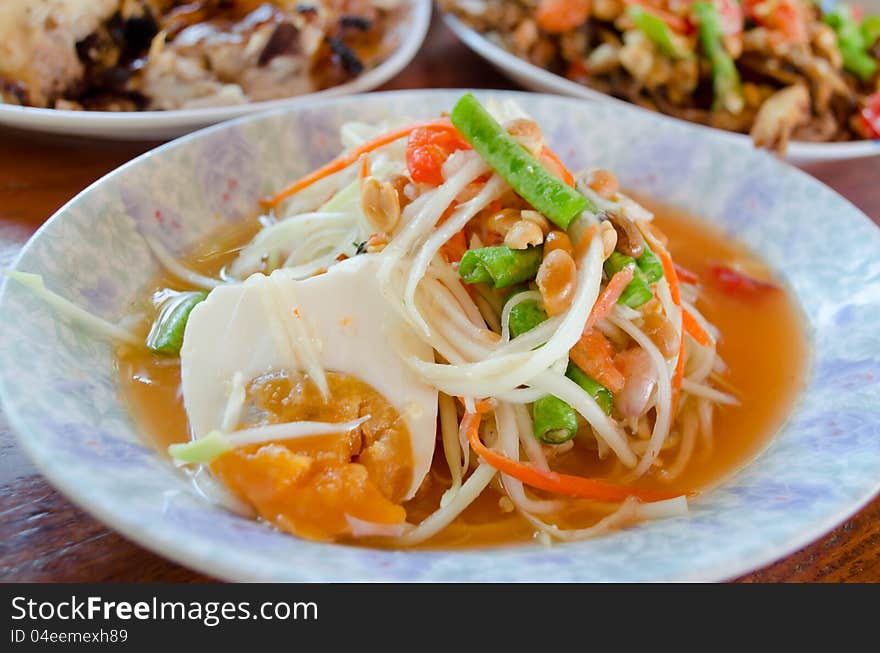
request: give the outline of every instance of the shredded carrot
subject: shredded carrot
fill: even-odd
[[[680,493],[655,491],[618,485],[603,480],[562,474],[556,472],[541,470],[529,464],[513,460],[485,446],[479,438],[480,413],[466,413],[461,426],[466,431],[469,442],[475,453],[487,463],[502,473],[512,477],[531,487],[565,496],[602,501],[621,501],[631,496],[647,501],[658,501],[673,498],[682,494]]]
[[[602,333],[594,328],[584,333],[580,339],[569,352],[570,359],[585,373],[615,393],[622,391],[625,381],[624,377],[614,364],[616,353],[612,345]]]
[[[485,176],[481,176],[469,184],[457,195],[451,208],[459,204],[462,204],[476,197],[486,184]]]
[[[261,204],[268,207],[275,207],[290,196],[330,175],[340,171],[357,162],[362,155],[407,136],[415,129],[420,128],[445,129],[458,132],[448,119],[439,119],[412,124],[392,130],[364,143],[349,153],[344,154],[318,169],[297,180],[271,197],[261,200]]]
[[[466,237],[463,229],[455,233],[445,244],[441,246],[439,251],[446,259],[450,263],[459,262],[468,250]]]
[[[692,336],[697,343],[704,347],[712,347],[712,339],[699,323],[695,317],[687,310],[683,308],[682,313],[683,328],[685,332]]]
[[[656,239],[652,239],[655,250],[661,261],[665,276],[670,287],[670,293],[674,304],[681,309],[680,287],[673,262],[667,250]],[[671,413],[674,419],[677,409],[684,369],[685,339],[685,329],[682,327],[678,358],[672,382],[672,392]],[[682,316],[684,320],[684,310]]]
[[[575,186],[575,180],[573,175],[558,157],[549,147],[544,146],[541,152],[541,158],[549,161],[557,168],[560,173],[561,178],[568,186],[573,187]]]
[[[623,292],[632,280],[634,275],[634,271],[630,266],[622,269],[613,276],[595,303],[585,324],[583,332],[585,333],[591,330],[596,323],[611,313],[615,304],[618,300]]]
[[[582,259],[584,254],[588,249],[593,238],[596,234],[598,230],[598,225],[593,223],[586,231],[575,245],[574,250],[574,257],[576,262],[578,262]]]
[[[482,414],[494,410],[497,402],[492,398],[484,398],[475,400],[474,405],[475,405],[475,409],[478,414]],[[466,405],[463,397],[457,396],[458,401],[464,406]]]
[[[364,179],[368,177],[370,173],[371,168],[369,155],[365,153],[360,156],[360,170],[359,175],[360,179]]]

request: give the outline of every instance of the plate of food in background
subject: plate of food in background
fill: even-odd
[[[320,97],[368,91],[384,83],[406,66],[421,46],[430,22],[431,0],[315,0],[311,2],[252,0],[182,2],[174,0],[98,0],[40,0],[32,3],[6,2],[0,8],[0,124],[32,130],[118,139],[166,139],[233,117]]]
[[[143,155],[86,189],[49,220],[23,249],[0,293],[0,400],[23,448],[62,493],[134,541],[214,577],[243,580],[354,581],[588,581],[715,580],[736,576],[798,549],[854,512],[877,492],[880,476],[877,312],[880,308],[879,230],[841,196],[775,157],[681,122],[664,121],[632,108],[533,93],[443,90],[364,94],[245,117],[200,131]]]
[[[446,11],[445,22],[465,44],[526,88],[609,102],[626,101],[656,113],[743,135],[733,138],[777,151],[796,161],[872,156],[880,152],[880,6],[873,0],[849,4],[800,0],[715,0],[706,3],[687,0],[544,0],[537,2],[486,0],[444,0],[439,3]]]

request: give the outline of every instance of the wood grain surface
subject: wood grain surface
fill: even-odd
[[[112,531],[75,506],[46,483],[22,453],[3,415],[0,413],[0,581],[196,581],[211,580],[150,553]],[[0,128],[0,268],[7,266],[27,239],[57,208],[97,178],[151,147],[156,143],[113,143],[27,134]],[[778,562],[738,579],[743,582],[880,581],[880,498],[875,498],[862,511],[816,542]],[[432,87],[517,88],[462,45],[435,19],[422,51],[406,70],[386,85],[386,89]],[[880,157],[809,165],[803,168],[844,195],[875,221],[880,224]]]

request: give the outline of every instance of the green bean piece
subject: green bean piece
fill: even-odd
[[[539,440],[548,444],[561,444],[573,438],[577,434],[578,426],[577,413],[570,405],[554,396],[549,395],[539,399],[533,403],[532,409],[533,413],[533,428],[535,437]]]
[[[566,229],[583,211],[588,209],[595,213],[596,209],[586,197],[575,189],[567,185],[552,173],[509,134],[471,94],[467,93],[459,99],[450,114],[451,121],[473,148],[491,168],[504,178],[514,191],[526,200],[538,211],[562,229]]]
[[[615,250],[605,262],[604,267],[605,272],[609,279],[625,268],[633,268],[633,278],[621,294],[618,303],[626,305],[632,308],[638,308],[646,303],[654,296],[646,275],[639,266],[637,260]],[[651,264],[646,262],[647,267],[652,270]],[[644,252],[640,260],[644,257]],[[649,251],[646,247],[645,252]]]
[[[861,23],[860,28],[866,47],[871,48],[880,38],[880,16],[876,15],[872,15],[864,18]]]
[[[574,363],[570,362],[566,371],[566,376],[578,385],[593,398],[604,412],[609,416],[612,412],[614,400],[611,391],[603,385],[589,376],[578,367]]]
[[[542,259],[542,246],[530,247],[523,250],[515,250],[502,245],[468,250],[461,259],[459,266],[459,274],[466,283],[485,283],[490,284],[495,288],[503,288],[535,278]]]
[[[720,16],[715,6],[707,2],[695,2],[693,8],[699,22],[699,35],[703,50],[710,61],[713,80],[713,90],[714,96],[712,110],[717,111],[724,110],[737,114],[743,110],[744,102],[739,75],[734,61],[723,46],[724,32]]]
[[[576,411],[566,402],[552,395],[548,395],[539,399],[533,403],[533,416],[534,434],[537,439],[549,444],[561,444],[576,436],[578,428],[578,419]],[[613,395],[607,388],[590,377],[572,363],[569,363],[566,376],[573,381],[592,397],[607,415],[611,414],[613,407]]]
[[[625,268],[630,267],[635,267],[635,259],[618,251],[613,251],[604,264],[604,270],[609,279]]]
[[[677,41],[670,27],[661,19],[654,14],[637,5],[630,5],[627,9],[627,13],[634,23],[637,29],[644,33],[660,50],[665,55],[674,59],[690,59],[694,56]]]
[[[534,300],[527,300],[519,303],[512,307],[509,318],[510,337],[514,338],[536,327],[547,319],[546,313],[541,307],[538,301]]]
[[[203,291],[179,292],[163,303],[158,316],[152,325],[146,340],[146,344],[149,349],[156,353],[168,355],[179,355],[188,318],[193,308],[207,297],[207,292]]]
[[[845,5],[839,5],[834,11],[823,16],[822,20],[834,29],[838,40],[838,48],[841,54],[844,69],[858,77],[863,81],[868,81],[876,71],[878,66],[877,62],[868,51],[880,34],[880,18],[874,16],[864,19],[861,24],[855,20],[849,7]]]
[[[655,283],[661,279],[664,275],[662,264],[656,255],[645,244],[643,254],[635,261],[638,267],[644,275],[648,283]]]
[[[832,12],[825,14],[822,18],[823,21],[834,29],[837,35],[839,46],[849,46],[861,50],[865,50],[870,44],[866,43],[865,36],[858,23],[854,18],[849,7],[845,5],[839,5]]]
[[[621,294],[618,302],[634,309],[641,307],[653,298],[653,290],[641,274],[637,272],[633,279],[624,290]]]
[[[869,54],[865,51],[842,42],[839,45],[839,49],[842,56],[842,61],[844,69],[860,78],[862,81],[867,82],[872,78],[878,67],[877,61]]]

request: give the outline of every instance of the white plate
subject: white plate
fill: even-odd
[[[365,72],[350,82],[306,95],[230,106],[162,111],[114,112],[102,111],[76,111],[23,107],[0,103],[0,125],[40,132],[94,137],[118,140],[150,140],[169,139],[224,120],[266,110],[303,105],[323,98],[365,92],[381,86],[404,68],[419,50],[430,24],[432,5],[430,0],[410,0],[412,9],[396,30],[400,37],[400,43],[393,53],[378,66]]]
[[[553,93],[606,103],[625,105],[670,121],[687,122],[676,118],[648,110],[577,83],[544,69],[516,56],[467,26],[453,15],[448,13],[443,16],[445,22],[464,44],[493,65],[500,71],[524,87],[538,92]],[[815,143],[796,141],[789,143],[785,158],[794,162],[857,158],[880,155],[880,139],[833,143]],[[689,123],[697,128],[717,133],[734,142],[751,143],[749,136],[693,123]],[[869,0],[865,6],[876,4],[879,0]]]
[[[119,397],[111,347],[67,322],[18,284],[6,282],[0,289],[0,395],[4,412],[26,451],[50,481],[76,503],[135,542],[214,577],[239,580],[352,581],[623,581],[714,580],[736,576],[797,550],[847,518],[880,489],[880,336],[875,323],[880,310],[880,231],[859,210],[817,180],[763,152],[724,141],[712,132],[623,107],[537,94],[482,91],[480,98],[513,98],[538,121],[554,150],[573,168],[597,166],[615,170],[625,188],[700,216],[758,253],[789,286],[808,323],[813,365],[799,404],[762,454],[732,478],[693,500],[688,517],[644,523],[597,539],[545,547],[536,543],[488,549],[395,551],[303,541],[209,504],[171,463],[146,443]],[[451,108],[463,91],[411,91],[338,98],[225,123],[152,150],[95,183],[63,207],[29,241],[15,264],[16,269],[42,274],[48,287],[100,316],[116,319],[160,271],[140,233],[150,233],[177,252],[186,251],[222,225],[232,226],[263,197],[333,157],[339,150],[338,129],[347,120],[383,121],[428,118]]]

